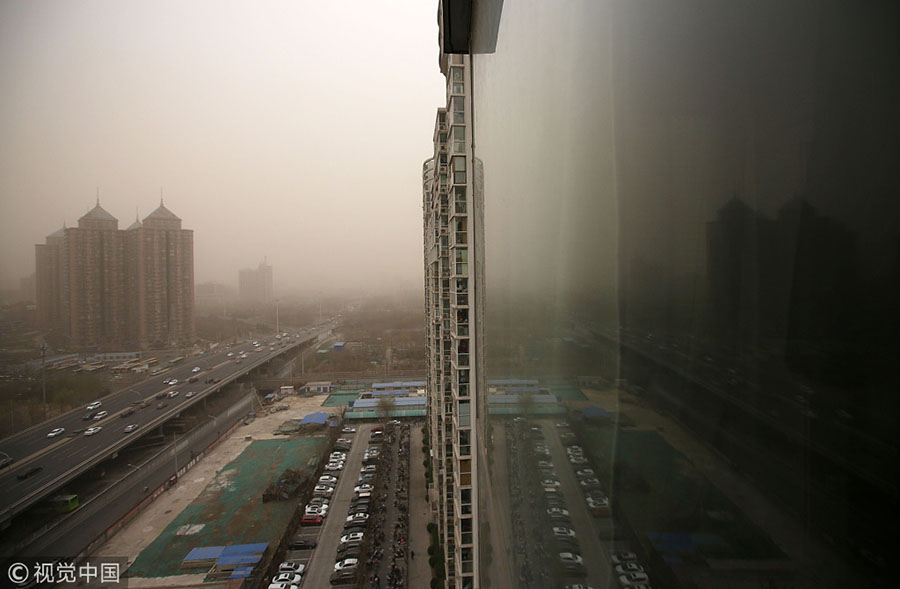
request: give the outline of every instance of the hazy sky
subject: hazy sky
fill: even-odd
[[[276,290],[313,285],[314,290],[422,287],[421,164],[430,154],[435,109],[445,101],[437,59],[436,1],[318,2],[293,0],[261,2],[193,1],[189,2],[47,1],[1,3],[0,17],[0,287],[16,287],[20,278],[34,272],[34,245],[66,223],[71,227],[94,203],[97,186],[102,206],[127,227],[138,212],[142,219],[157,206],[162,187],[166,206],[183,219],[183,227],[194,230],[196,280],[236,284],[239,268],[256,266],[266,256],[274,267]]]

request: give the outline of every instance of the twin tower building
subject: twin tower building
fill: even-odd
[[[46,238],[46,243],[36,245],[36,274],[37,308],[40,324],[74,349],[110,350],[166,347],[186,344],[194,340],[193,230],[182,229],[182,220],[165,207],[161,198],[159,207],[141,221],[137,220],[126,229],[118,230],[118,220],[100,206],[99,197],[96,206],[78,220],[78,226],[60,229]]]

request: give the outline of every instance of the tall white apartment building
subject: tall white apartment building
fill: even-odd
[[[446,6],[439,9],[440,41],[440,68],[446,79],[446,106],[437,110],[433,137],[434,153],[423,165],[423,194],[427,372],[428,417],[432,467],[432,498],[445,560],[446,588],[468,588],[479,587],[478,554],[478,431],[480,382],[483,382],[479,350],[480,282],[481,260],[480,218],[476,213],[482,209],[477,170],[472,151],[472,106],[470,56],[464,53],[452,53],[452,40],[444,37],[448,34]]]

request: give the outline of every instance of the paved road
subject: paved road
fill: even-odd
[[[303,587],[322,588],[329,587],[329,578],[333,571],[339,542],[353,493],[353,489],[357,482],[368,440],[373,424],[361,424],[357,428],[353,443],[349,452],[336,489],[329,507],[329,511],[318,538],[318,543],[310,561],[308,570],[303,579]],[[342,434],[343,438],[350,436]]]
[[[87,409],[76,410],[0,441],[0,450],[18,460],[0,474],[0,526],[28,506],[61,486],[100,460],[139,438],[142,432],[147,432],[184,410],[189,405],[197,402],[239,376],[310,339],[315,339],[321,329],[308,329],[295,331],[301,335],[284,346],[276,346],[274,351],[250,352],[250,344],[243,344],[200,358],[192,358],[166,372],[103,398],[101,408],[110,414],[100,421],[82,419]],[[159,401],[155,397],[158,393],[179,390],[178,397],[164,399],[169,404],[162,409],[155,409]],[[249,357],[239,364],[226,356],[231,351],[245,351]],[[103,430],[92,436],[84,436],[82,431],[88,427],[100,425]],[[64,434],[54,438],[47,438],[48,431],[60,427],[65,428]],[[17,476],[33,468],[42,469],[22,481]],[[140,424],[135,433],[124,434],[124,427],[132,423]],[[166,386],[161,380],[175,377],[180,382],[175,386]],[[134,414],[120,419],[120,413],[129,408],[134,408]],[[150,400],[151,406],[142,409],[136,404],[143,400]],[[198,382],[186,384],[190,376],[198,376]],[[195,391],[196,395],[189,400],[186,396],[187,391]],[[206,379],[221,379],[219,383],[206,383]],[[191,372],[196,365],[202,369],[198,374]]]
[[[609,556],[599,539],[599,532],[594,518],[587,509],[584,496],[572,466],[569,461],[554,421],[543,420],[538,422],[542,428],[549,448],[556,473],[561,485],[574,530],[581,548],[581,552],[588,574],[584,584],[597,587],[616,587],[616,582],[612,580]]]

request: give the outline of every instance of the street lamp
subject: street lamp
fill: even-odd
[[[44,420],[48,419],[47,418],[48,410],[46,398],[46,388],[45,365],[45,358],[47,347],[46,343],[42,341],[41,345],[42,371],[42,392],[43,406]]]

